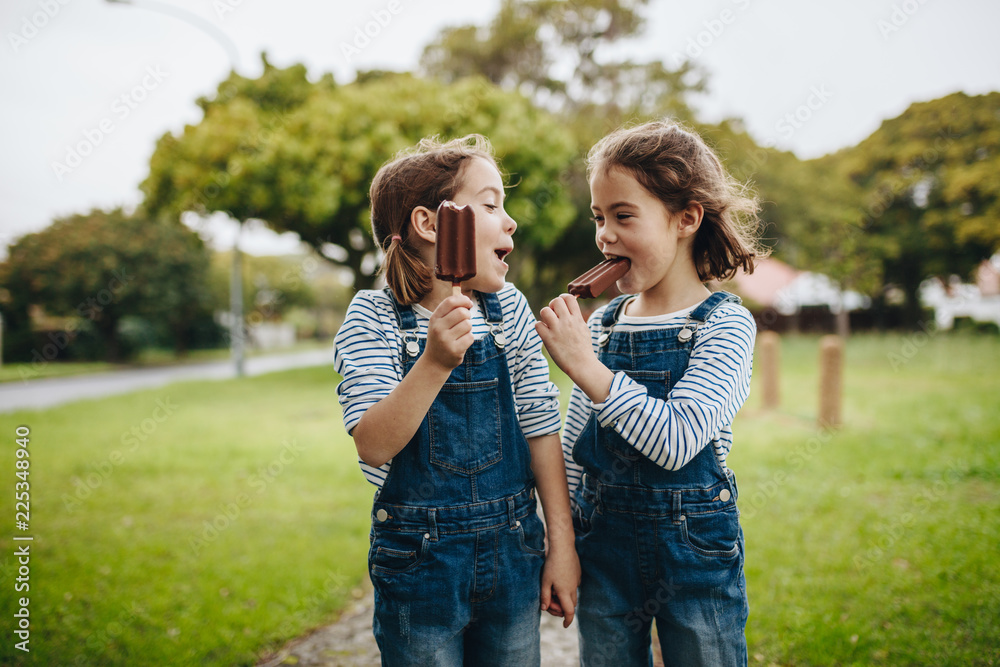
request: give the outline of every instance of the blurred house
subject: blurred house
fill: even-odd
[[[748,274],[740,270],[729,284],[724,287],[742,297],[746,305],[754,314],[760,329],[783,331],[839,331],[846,333],[848,312],[871,307],[870,299],[854,291],[841,290],[834,280],[823,274],[798,270],[776,259],[766,258],[757,262],[754,273]]]
[[[976,322],[991,322],[1000,327],[1000,255],[995,255],[990,259],[981,263],[977,270],[974,284],[963,283],[954,275],[947,283],[938,278],[927,279],[921,286],[920,297],[923,305],[934,310],[935,323],[938,329],[952,329],[957,318],[968,318]]]

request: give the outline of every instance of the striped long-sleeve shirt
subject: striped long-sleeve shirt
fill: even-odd
[[[608,397],[603,403],[595,404],[576,386],[572,390],[562,440],[571,495],[579,485],[584,470],[572,460],[572,449],[592,413],[603,427],[611,426],[630,444],[654,463],[669,470],[677,470],[689,462],[710,442],[715,441],[715,453],[724,470],[733,439],[731,427],[733,419],[749,393],[756,325],[749,311],[737,304],[727,303],[716,308],[705,323],[699,326],[687,369],[664,400],[649,397],[646,388],[621,372],[616,373]],[[681,328],[693,308],[655,317],[632,317],[621,315],[615,331],[634,331],[659,328]],[[595,352],[601,330],[602,307],[593,313],[588,323]]]
[[[404,344],[390,298],[382,291],[367,290],[356,293],[334,342],[334,369],[344,377],[337,389],[346,430],[351,435],[367,409],[389,395],[402,379],[401,354]],[[514,403],[521,430],[526,438],[559,433],[560,427],[558,389],[549,380],[548,365],[541,352],[542,344],[534,327],[535,319],[525,298],[512,284],[507,283],[498,294],[504,319],[503,327],[506,340],[505,355],[514,391]],[[376,469],[358,460],[367,481],[381,487],[391,467],[391,461]],[[489,327],[477,302],[472,311],[473,337],[478,340],[489,333]],[[426,339],[430,311],[418,305],[413,305],[418,326],[417,337]]]

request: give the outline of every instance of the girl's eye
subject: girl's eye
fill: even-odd
[[[591,215],[590,220],[596,224],[603,222],[603,217],[599,216],[592,216]]]
[[[491,212],[496,210],[498,207],[497,205],[488,203],[484,205],[491,211]]]
[[[624,220],[634,216],[629,213],[620,213],[616,216],[618,220]]]

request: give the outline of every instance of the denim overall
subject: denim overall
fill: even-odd
[[[650,625],[655,620],[665,665],[721,667],[746,664],[745,624],[748,612],[743,569],[743,534],[738,520],[736,479],[722,470],[711,442],[680,470],[669,471],[651,462],[627,443],[613,428],[603,428],[592,414],[574,448],[573,457],[586,473],[576,494],[577,508],[574,518],[582,575],[577,616],[581,641],[581,665],[652,666]],[[624,295],[613,300],[603,314],[599,358],[612,371],[622,371],[647,388],[650,397],[663,399],[686,370],[699,328],[719,304],[739,301],[738,297],[717,291],[692,311],[684,328],[622,332],[613,330],[626,301]]]
[[[522,666],[539,664],[540,575],[544,559],[544,529],[536,511],[529,447],[516,416],[511,380],[504,354],[503,314],[497,294],[478,295],[491,333],[472,344],[441,390],[412,440],[392,459],[390,471],[373,504],[369,570],[374,589],[375,606],[373,627],[384,665],[471,665]],[[416,338],[417,322],[411,306],[401,306],[389,290],[404,341],[401,363],[405,375],[423,352],[425,341]]]

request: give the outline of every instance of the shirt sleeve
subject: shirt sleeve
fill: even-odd
[[[608,397],[604,403],[592,405],[602,426],[611,426],[629,443],[654,463],[669,470],[678,470],[689,462],[731,422],[748,396],[752,369],[752,355],[757,326],[749,312],[741,306],[727,305],[716,309],[706,323],[700,327],[687,369],[664,400],[649,397],[645,387],[621,372],[616,373]]]
[[[550,381],[548,362],[542,353],[542,342],[535,329],[535,319],[524,296],[511,285],[509,289],[512,307],[505,310],[505,322],[509,318],[510,322],[505,324],[505,333],[514,343],[514,359],[507,361],[511,370],[515,407],[524,438],[528,438],[559,433],[561,418],[558,399],[559,391],[555,384]]]
[[[345,316],[344,322],[334,339],[334,368],[344,378],[337,388],[338,397],[343,410],[343,421],[348,434],[352,434],[367,409],[389,395],[401,380],[401,371],[397,364],[398,344],[395,340],[394,327],[385,323],[385,305],[379,303],[373,292],[359,292],[352,301]]]

